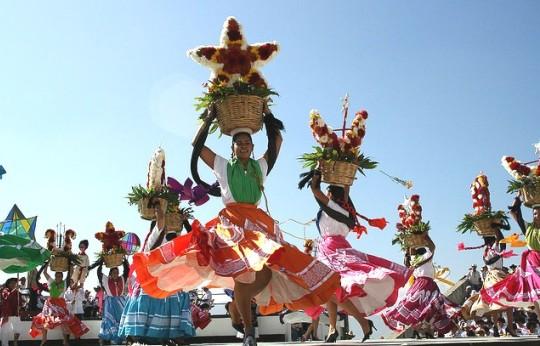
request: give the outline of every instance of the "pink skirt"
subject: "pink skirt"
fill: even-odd
[[[452,330],[455,325],[451,320],[459,314],[459,307],[448,300],[440,291],[437,285],[431,277],[418,277],[405,296],[394,308],[384,312],[381,316],[388,327],[396,331],[403,331],[406,326],[418,327],[424,322],[430,325],[436,331],[440,334],[445,334]]]
[[[540,300],[540,251],[532,250],[526,250],[522,255],[521,266],[517,268],[515,272],[493,286],[485,288],[481,290],[482,299],[490,303],[494,303],[505,306],[525,308],[531,306],[536,302]]]
[[[333,270],[339,273],[341,278],[341,284],[336,291],[338,301],[350,300],[361,313],[367,316],[377,313],[388,307],[393,306],[397,299],[399,289],[405,285],[412,272],[406,267],[378,257],[364,253],[352,248],[348,241],[342,236],[326,236],[319,244],[317,258]]]

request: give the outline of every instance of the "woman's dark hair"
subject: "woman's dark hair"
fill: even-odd
[[[416,255],[424,255],[427,251],[428,250],[424,247],[419,247],[421,248],[416,248],[415,251]]]
[[[236,133],[233,137],[232,135],[232,144],[234,144],[238,138],[239,136],[244,135],[248,136],[249,140],[250,138],[251,143],[253,143],[252,136],[247,132],[238,132],[240,133]]]
[[[7,287],[9,286],[11,282],[17,282],[17,278],[8,278],[6,281],[4,286]]]
[[[82,239],[79,243],[79,248],[82,244],[83,245],[87,248],[89,247],[89,241],[85,239],[83,241]]]
[[[111,268],[109,271],[109,276],[113,274],[112,273],[115,269],[118,273],[119,275],[119,271],[118,267],[113,267],[115,268]]]

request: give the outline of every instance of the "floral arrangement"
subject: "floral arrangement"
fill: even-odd
[[[278,93],[269,88],[266,81],[258,69],[269,62],[279,51],[279,45],[275,42],[259,43],[250,45],[248,44],[240,24],[234,17],[228,17],[225,22],[221,33],[220,46],[200,46],[188,51],[188,56],[198,63],[211,69],[210,81],[204,86],[208,89],[202,96],[197,98],[196,109],[208,108],[213,103],[231,95],[252,95],[267,98]]]
[[[367,111],[363,110],[356,113],[350,129],[345,130],[342,137],[338,137],[331,127],[327,125],[317,110],[310,111],[310,127],[315,140],[319,143],[320,147],[314,147],[315,151],[311,153],[307,153],[301,156],[300,160],[304,162],[304,166],[314,170],[320,160],[330,161],[343,161],[352,163],[357,165],[359,171],[363,174],[365,169],[374,169],[378,163],[360,153],[360,146],[365,135],[365,123],[368,117]]]
[[[473,201],[474,214],[466,214],[463,218],[461,223],[457,227],[457,231],[461,233],[476,231],[475,224],[476,223],[483,220],[490,219],[496,220],[499,219],[503,222],[507,222],[508,218],[503,211],[499,211],[493,212],[491,209],[489,185],[487,176],[481,173],[476,177],[471,185],[471,189],[470,189]]]
[[[540,186],[540,159],[536,166],[528,166],[515,159],[514,157],[507,156],[503,156],[501,160],[503,166],[514,179],[509,181],[509,185],[507,189],[507,193],[513,193],[518,191],[523,188],[535,188]]]
[[[398,205],[398,211],[400,222],[396,224],[397,233],[391,244],[393,245],[399,242],[402,249],[406,249],[407,238],[414,234],[424,234],[430,230],[429,222],[422,222],[422,208],[419,202],[420,196],[416,194],[409,198],[402,204]]]
[[[150,161],[149,161],[146,187],[139,185],[132,187],[132,192],[129,193],[127,197],[130,205],[136,204],[143,200],[151,200],[154,198],[161,198],[166,200],[174,206],[175,200],[178,205],[178,196],[170,192],[165,183],[165,154],[163,148],[158,148],[154,153]]]

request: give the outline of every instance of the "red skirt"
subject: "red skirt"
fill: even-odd
[[[29,334],[34,338],[41,334],[43,330],[47,329],[50,330],[60,326],[75,336],[76,338],[80,337],[89,331],[88,327],[84,324],[75,316],[69,313],[64,298],[48,298],[45,302],[41,313],[33,317],[31,327]]]
[[[381,316],[388,327],[396,331],[403,331],[406,326],[418,327],[424,323],[430,324],[432,328],[440,334],[445,334],[452,330],[455,325],[452,319],[459,314],[459,307],[448,300],[440,291],[437,285],[431,277],[418,277],[405,296],[394,308],[384,312]]]
[[[266,288],[256,297],[261,313],[266,314],[274,313],[282,310],[284,306],[292,310],[297,310],[323,304],[329,300],[339,286],[339,275],[322,263],[282,240],[280,229],[271,217],[253,205],[236,203],[228,205],[220,212],[219,216],[203,226],[197,220],[193,223],[191,233],[175,239],[150,252],[135,254],[133,264],[137,278],[143,290],[153,297],[163,298],[181,290],[189,290],[201,286],[227,288],[234,288],[234,281],[249,283],[255,281],[255,273],[267,266],[272,272],[272,277]]]

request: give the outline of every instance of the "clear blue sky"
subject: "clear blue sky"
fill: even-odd
[[[183,180],[189,173],[190,142],[197,125],[193,101],[210,72],[186,57],[186,50],[202,44],[217,44],[224,19],[233,14],[243,25],[249,42],[277,41],[281,44],[281,53],[262,70],[272,87],[280,93],[273,111],[287,126],[282,154],[266,185],[272,216],[280,220],[291,218],[307,220],[314,216],[317,208],[308,191],[298,191],[295,186],[302,166],[295,159],[315,144],[307,125],[309,110],[316,107],[331,124],[340,124],[340,98],[348,91],[352,110],[368,109],[367,133],[362,150],[380,162],[380,169],[415,182],[414,192],[420,194],[425,218],[432,223],[431,234],[438,246],[435,262],[451,267],[453,279],[463,274],[471,263],[480,263],[480,252],[457,253],[456,242],[480,243],[476,235],[457,236],[455,229],[464,213],[472,212],[469,184],[481,169],[490,177],[493,208],[505,208],[512,199],[505,192],[509,177],[500,164],[501,155],[513,155],[526,161],[535,158],[532,145],[539,140],[540,59],[538,15],[540,4],[534,1],[274,1],[270,2],[176,1],[55,1],[51,1],[0,2],[0,162],[8,172],[0,182],[0,218],[16,203],[27,216],[39,215],[36,234],[41,238],[44,230],[62,221],[79,232],[78,240],[92,237],[110,219],[118,228],[144,235],[148,226],[124,198],[132,185],[145,182],[147,162],[157,146],[161,145],[167,153],[167,174]],[[373,217],[386,216],[393,226],[397,220],[396,207],[408,191],[374,170],[356,182],[351,193],[360,212]],[[361,240],[350,239],[355,248],[401,262],[399,248],[389,245],[395,229],[388,227],[385,231],[373,230]],[[195,211],[200,220],[209,220],[222,206],[218,199]],[[229,156],[229,138],[212,138],[209,143],[222,155]],[[256,154],[264,152],[264,135],[256,139]],[[289,225],[286,230],[302,236],[302,227]],[[91,241],[90,253],[98,252],[99,244]],[[313,226],[306,231],[313,238],[317,233]]]

